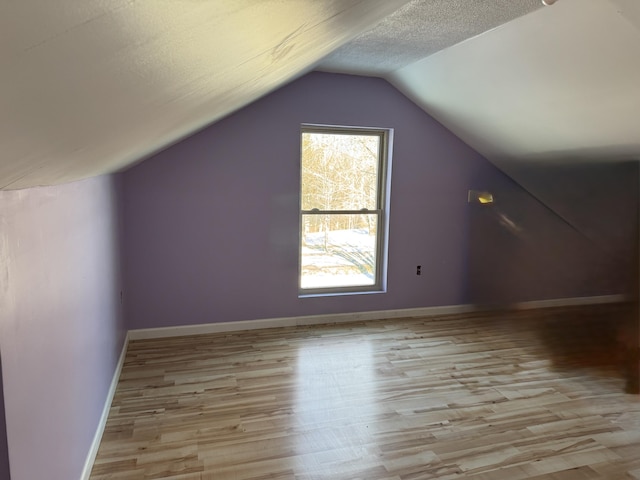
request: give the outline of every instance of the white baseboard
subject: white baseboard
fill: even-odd
[[[441,315],[473,312],[476,306],[470,305],[455,305],[453,306],[444,306],[378,311],[289,317],[211,323],[205,324],[129,330],[129,338],[133,340],[203,334],[268,328],[352,322],[395,318]]]
[[[583,297],[579,297],[555,299],[534,301],[523,302],[512,305],[511,308],[522,310],[529,309],[543,308],[564,307],[601,304],[622,303],[632,300],[629,296],[622,294],[617,294],[615,295],[610,295]]]
[[[92,442],[81,474],[80,480],[89,480],[91,473],[104,431],[121,372],[126,355],[129,339],[129,335],[127,332],[118,362],[116,366],[110,387],[106,397],[102,413]]]
[[[467,304],[457,305],[363,312],[260,319],[229,322],[221,322],[204,324],[129,330],[129,339],[134,340],[217,333],[257,329],[283,327],[365,321],[410,317],[424,317],[440,315],[459,314],[487,310],[485,306]],[[527,309],[614,303],[626,301],[627,297],[623,295],[608,295],[606,296],[578,297],[525,302],[509,305],[497,305],[490,307],[495,309],[506,308]]]

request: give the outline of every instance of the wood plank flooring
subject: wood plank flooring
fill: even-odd
[[[607,307],[479,314],[261,330],[131,342],[91,479],[264,480],[364,479],[369,480],[456,479],[640,479],[640,396],[624,393],[625,380],[615,348],[615,322],[628,312],[617,306]]]

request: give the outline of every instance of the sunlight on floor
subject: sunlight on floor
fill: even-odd
[[[327,474],[339,467],[343,473],[351,462],[360,472],[370,458],[372,466],[376,460],[376,452],[371,452],[373,429],[382,411],[376,393],[376,387],[373,350],[371,341],[354,339],[347,341],[343,338],[330,339],[326,337],[299,348],[296,366],[296,387],[294,408],[298,422],[294,427],[299,441],[295,447],[295,470]]]

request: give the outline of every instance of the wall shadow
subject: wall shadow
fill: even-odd
[[[637,161],[603,162],[571,162],[530,163],[511,170],[518,178],[507,177],[491,182],[480,183],[473,188],[492,192],[494,204],[470,204],[468,295],[473,304],[503,308],[522,302],[604,296],[608,300],[624,301],[615,305],[585,306],[573,309],[550,309],[536,320],[537,333],[555,366],[566,368],[587,367],[602,371],[622,372],[627,380],[627,391],[638,392],[640,344],[638,306],[638,240],[639,169]]]

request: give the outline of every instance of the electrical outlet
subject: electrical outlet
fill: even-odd
[[[421,265],[418,265],[416,271],[416,275],[421,275]]]

